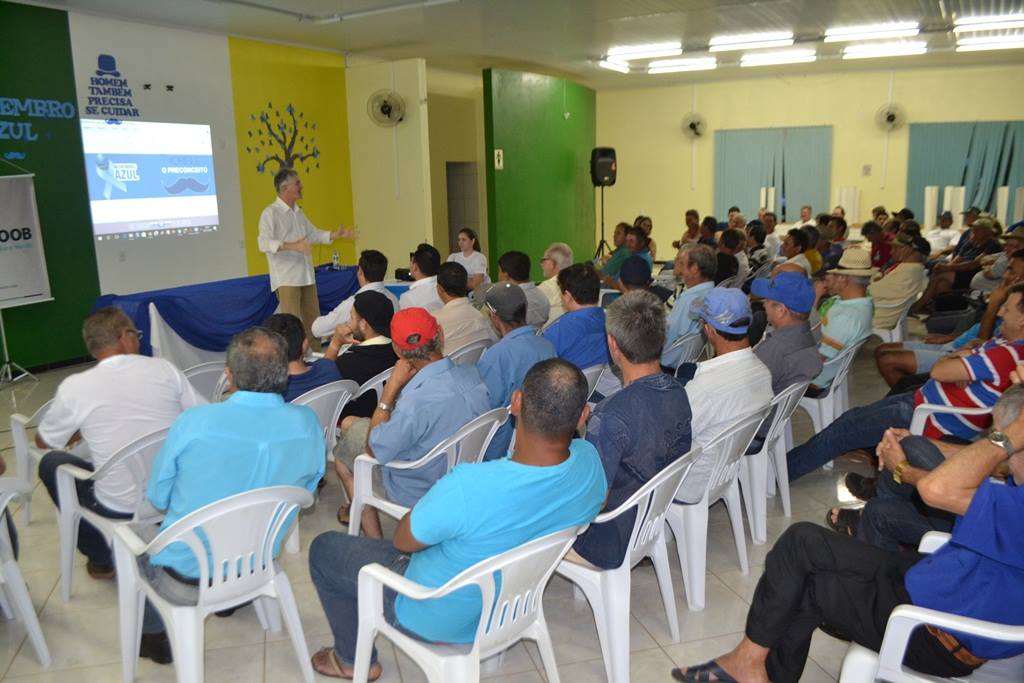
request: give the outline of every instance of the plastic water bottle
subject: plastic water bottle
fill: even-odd
[[[340,270],[340,265],[339,254],[335,249],[332,254],[332,270]]]

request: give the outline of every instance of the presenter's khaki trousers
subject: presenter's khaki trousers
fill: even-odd
[[[279,286],[276,292],[279,301],[281,313],[290,313],[300,318],[303,324],[311,351],[321,351],[321,342],[312,334],[311,327],[312,323],[319,315],[319,306],[316,287],[315,284],[303,286]]]

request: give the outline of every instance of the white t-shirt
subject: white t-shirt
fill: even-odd
[[[954,228],[950,228],[944,229],[940,228],[936,228],[923,235],[931,246],[933,255],[950,247],[959,239],[962,232]]]
[[[329,337],[333,335],[336,326],[349,322],[351,318],[351,313],[354,302],[355,296],[366,291],[376,291],[387,297],[391,302],[395,311],[399,310],[399,301],[385,286],[382,282],[369,282],[352,295],[341,302],[330,312],[315,319],[311,326],[313,334],[318,337]]]
[[[787,264],[794,264],[798,265],[804,269],[806,275],[810,278],[812,268],[810,263],[806,256],[802,253],[800,253],[784,262]]]
[[[475,275],[484,275],[483,284],[488,284],[491,282],[488,276],[488,266],[486,258],[482,252],[474,251],[467,257],[461,252],[456,252],[449,255],[446,261],[460,263],[466,270],[468,275],[471,277]]]
[[[771,259],[774,259],[779,253],[782,241],[778,234],[779,228],[778,227],[771,233],[766,233],[764,244],[768,248]]]
[[[169,427],[182,411],[207,401],[198,395],[182,372],[167,360],[134,354],[118,354],[104,359],[92,368],[68,377],[59,385],[53,402],[38,429],[39,436],[54,449],[62,449],[76,432],[80,432],[88,448],[94,468],[98,469],[123,447],[148,434]],[[135,492],[132,479],[126,467],[117,467],[95,485],[95,495],[104,506],[119,512],[131,513]]]
[[[421,307],[431,312],[439,311],[444,306],[437,293],[437,276],[431,276],[411,283],[409,289],[400,296],[399,303],[400,309],[415,307]]]

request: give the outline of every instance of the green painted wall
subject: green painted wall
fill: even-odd
[[[99,293],[98,280],[83,163],[82,144],[78,118],[41,118],[5,115],[0,108],[0,121],[31,125],[35,141],[0,139],[0,158],[7,158],[36,174],[35,188],[53,301],[3,310],[11,358],[23,366],[32,367],[87,355],[80,333],[82,318],[87,314]],[[76,100],[67,12],[9,3],[0,3],[0,43],[3,47],[3,66],[0,70],[0,98],[57,100],[75,105]],[[18,170],[0,161],[0,174],[20,174]]]
[[[500,70],[484,70],[484,96],[489,246],[492,275],[497,273],[497,257],[509,250],[522,250],[531,256],[533,280],[541,280],[540,257],[551,242],[562,241],[572,246],[577,262],[591,258],[594,252],[595,190],[589,177],[589,158],[596,141],[596,100],[595,91],[573,82],[537,74]],[[494,170],[494,149],[503,150],[504,170]]]

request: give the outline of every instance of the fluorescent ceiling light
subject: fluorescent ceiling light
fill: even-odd
[[[989,24],[999,24],[1024,20],[1024,13],[1019,12],[1015,13],[1002,15],[988,15],[965,17],[959,17],[954,21],[955,27],[961,27],[982,25]]]
[[[651,74],[674,73],[678,72],[712,70],[717,68],[717,59],[714,57],[700,57],[692,58],[661,60],[654,61],[649,64],[647,73]]]
[[[1024,15],[1019,15],[1021,18],[1014,20],[1009,20],[997,22],[958,25],[953,28],[954,33],[977,32],[985,31],[1000,30],[1024,28]]]
[[[919,55],[927,52],[927,43],[923,41],[909,41],[905,42],[879,43],[869,43],[846,46],[843,51],[843,59],[855,59],[900,56]]]
[[[605,55],[608,60],[620,62],[642,59],[649,59],[659,57],[669,57],[682,54],[682,44],[679,40],[671,42],[618,46],[610,48]]]
[[[627,64],[619,62],[607,60],[601,60],[598,64],[599,67],[625,74],[630,73],[630,66]]]
[[[858,40],[887,39],[916,36],[919,32],[919,26],[917,22],[895,22],[891,23],[832,28],[826,30],[824,39],[824,43],[853,41]]]
[[[1024,48],[1024,33],[1020,33],[1011,35],[959,38],[956,49],[957,52],[966,52]]]
[[[792,32],[768,32],[762,33],[721,36],[713,37],[709,42],[709,51],[713,52],[764,48],[779,47],[787,47],[793,45],[794,41]]]
[[[750,67],[787,64],[814,62],[817,56],[815,49],[796,49],[770,52],[762,52],[743,55],[740,62],[740,67]]]

